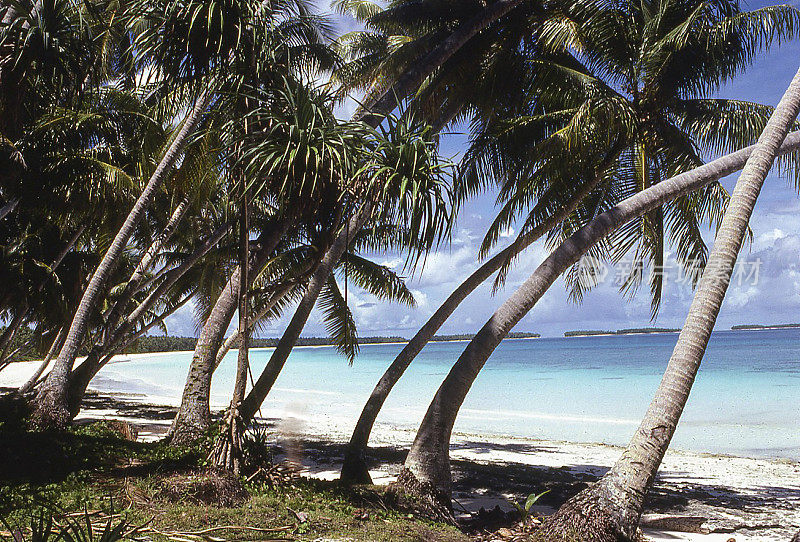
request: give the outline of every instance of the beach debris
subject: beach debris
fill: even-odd
[[[108,428],[118,433],[120,437],[126,440],[134,442],[138,440],[139,429],[133,424],[122,420],[112,419],[105,422]]]
[[[648,528],[658,530],[691,533],[708,534],[712,531],[705,525],[709,518],[698,516],[661,514],[646,514],[641,517],[640,526],[643,528]]]
[[[260,467],[246,478],[247,483],[262,483],[274,487],[281,487],[293,485],[299,479],[300,475],[299,471],[294,464],[283,462],[285,463],[277,463]]]
[[[300,511],[301,512],[296,511],[291,508],[287,507],[287,511],[288,511],[294,516],[298,523],[303,524],[309,522],[309,517],[307,513]]]
[[[240,505],[249,498],[249,494],[242,484],[239,478],[229,473],[220,471],[173,475],[164,479],[160,484],[157,495],[172,502],[187,501],[202,504],[211,504],[224,507],[231,507]]]

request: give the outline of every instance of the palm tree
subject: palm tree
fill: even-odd
[[[736,149],[753,141],[758,134],[753,130],[765,122],[770,108],[744,102],[717,100],[699,98],[669,98],[673,75],[669,66],[696,45],[683,44],[684,51],[671,52],[676,38],[664,28],[679,28],[693,17],[686,6],[666,12],[658,31],[664,38],[639,58],[639,71],[623,69],[622,59],[612,57],[620,51],[602,51],[614,47],[603,41],[601,33],[608,30],[613,8],[603,11],[602,3],[578,3],[564,13],[553,11],[536,38],[551,50],[559,43],[571,44],[583,51],[599,50],[598,55],[587,64],[595,75],[569,54],[540,52],[529,61],[537,67],[533,84],[518,91],[530,93],[530,102],[545,110],[507,111],[511,117],[486,119],[465,162],[467,192],[472,192],[495,179],[504,179],[500,191],[505,204],[485,239],[481,252],[486,255],[504,230],[518,220],[520,211],[537,199],[515,243],[485,263],[459,286],[410,341],[382,376],[364,408],[349,443],[342,472],[344,479],[368,481],[364,455],[370,430],[388,393],[414,358],[466,296],[493,273],[500,270],[495,289],[503,282],[513,257],[543,234],[550,232],[550,242],[568,235],[604,208],[662,178],[701,164],[698,148],[711,152]],[[613,243],[594,250],[599,257],[604,251],[617,260],[633,251],[635,260],[648,259],[655,266],[663,265],[664,239],[669,234],[683,263],[705,260],[706,249],[699,230],[699,221],[719,222],[726,195],[716,184],[699,195],[684,197],[628,226]],[[606,146],[610,148],[584,182],[578,184],[576,174],[563,172],[563,164],[575,162],[576,144],[598,134],[608,134]],[[734,27],[733,35],[760,17],[777,19],[777,34],[792,32],[792,10],[744,14],[713,22]],[[741,46],[733,53],[717,43],[723,54],[719,66],[752,56],[751,46]],[[543,167],[543,158],[555,142],[568,147],[567,154],[554,160],[556,168]],[[611,88],[631,73],[642,80],[625,82],[624,87],[638,90],[625,97]],[[696,62],[698,72],[686,87],[708,78],[708,89],[715,87],[701,62]],[[651,284],[654,318],[659,306],[661,285],[658,279]],[[568,275],[575,299],[581,299],[583,283],[572,273]],[[625,288],[631,294],[638,288],[640,277],[632,274]],[[658,60],[669,60],[663,70],[644,70],[648,63],[657,65]],[[640,31],[629,39],[643,41],[650,38]],[[546,196],[556,193],[562,198],[547,202]],[[734,124],[738,129],[719,129]],[[560,231],[550,231],[560,223]]]
[[[786,6],[741,13],[733,4],[709,10],[704,4],[664,2],[652,7],[635,4],[622,17],[614,3],[591,2],[574,4],[560,22],[570,47],[556,51],[556,56],[536,59],[543,87],[533,89],[539,101],[554,93],[576,110],[563,130],[570,131],[576,120],[606,123],[608,118],[624,127],[615,131],[625,136],[624,150],[611,171],[628,194],[659,184],[659,180],[701,165],[700,150],[712,153],[749,144],[759,135],[753,128],[764,126],[770,108],[756,104],[709,99],[705,96],[749,62],[757,48],[798,32],[797,11]],[[616,259],[633,252],[635,262],[649,261],[656,269],[663,265],[665,235],[676,245],[679,262],[686,266],[703,265],[707,256],[699,225],[705,219],[715,223],[724,202],[722,190],[715,182],[697,193],[671,200],[614,232],[607,243],[592,248],[594,256],[607,254]],[[407,474],[431,483],[443,495],[450,495],[448,445],[455,412],[496,344],[485,336],[470,343],[441,386],[428,411],[406,462]],[[530,197],[525,182],[511,188],[508,202],[493,225],[494,231],[511,221],[520,202]],[[518,291],[497,313],[500,322],[517,321],[520,299],[530,299]],[[481,332],[496,338],[510,331],[491,320]],[[655,276],[650,285],[653,296],[653,315],[657,309],[662,283]],[[583,288],[574,271],[566,276],[572,281],[573,295],[579,300]],[[640,276],[632,273],[623,289],[630,292],[639,285]],[[570,235],[581,222],[566,221],[559,235]],[[538,131],[541,118],[522,119],[515,124],[521,128],[529,123]],[[599,208],[606,208],[615,202],[599,199]],[[739,128],[728,132],[720,128],[733,124]],[[770,28],[764,33],[754,21]],[[573,96],[579,99],[573,106],[568,103]],[[583,52],[574,57],[569,49]]]
[[[246,140],[239,160],[249,182],[259,187],[260,196],[278,203],[274,217],[267,223],[252,252],[248,274],[255,278],[259,275],[280,244],[297,223],[313,230],[317,225],[321,215],[330,215],[338,197],[337,179],[349,160],[348,135],[339,128],[331,111],[324,105],[328,98],[318,98],[314,90],[285,78],[282,88],[265,89],[251,94],[260,100],[253,104],[249,116],[256,126],[264,126]],[[209,401],[211,380],[225,333],[236,310],[241,269],[237,267],[215,302],[202,328],[193,356],[179,409],[170,432],[171,442],[178,444],[194,440],[210,423]],[[297,134],[305,135],[298,143]]]
[[[592,248],[603,242],[608,235],[651,210],[682,195],[689,194],[741,169],[756,148],[752,146],[727,155],[692,170],[663,181],[624,200],[611,209],[600,214],[560,244],[537,268],[534,272],[496,311],[470,342],[440,387],[423,420],[399,478],[399,484],[406,487],[425,484],[438,506],[449,506],[450,471],[449,466],[449,435],[458,412],[471,383],[494,350],[511,330],[533,307],[556,280]],[[800,132],[792,132],[780,147],[779,154],[783,155],[800,150]],[[464,378],[470,379],[465,387]]]
[[[331,273],[344,255],[349,245],[369,222],[377,219],[379,224],[405,224],[409,235],[404,239],[411,258],[418,257],[441,238],[449,223],[443,178],[448,166],[440,163],[428,128],[415,123],[410,119],[398,120],[388,116],[388,127],[379,131],[368,130],[366,134],[357,144],[358,156],[352,161],[345,182],[356,195],[352,204],[356,210],[340,230],[311,276],[296,310],[264,369],[240,407],[240,414],[245,422],[252,420],[277,379],[325,285],[330,283]],[[345,125],[345,129],[362,133],[363,127],[357,125]]]
[[[728,287],[737,258],[748,230],[748,224],[763,184],[791,127],[800,112],[800,70],[799,70],[776,108],[738,179],[729,206],[716,237],[715,243],[662,381],[642,422],[625,451],[611,470],[598,482],[565,503],[556,514],[547,520],[537,536],[546,541],[573,540],[577,537],[588,542],[607,542],[635,539],[645,499],[668,447],[687,401]]]
[[[196,93],[180,128],[147,181],[142,191],[97,267],[85,289],[60,352],[50,372],[38,392],[34,404],[32,419],[34,425],[44,428],[63,428],[70,420],[68,405],[69,375],[88,328],[90,316],[102,299],[106,285],[124,250],[162,185],[166,181],[202,119],[206,108],[212,103],[214,92],[209,87]],[[148,60],[158,59],[159,66],[167,75],[184,76],[205,75],[217,67],[217,58],[228,60],[228,54],[237,50],[240,40],[235,30],[229,28],[227,33],[212,37],[195,50],[184,51],[182,44],[169,41],[190,38],[165,29],[188,23],[187,33],[204,32],[197,27],[209,28],[204,20],[185,18],[194,11],[190,2],[171,4],[167,11],[160,11],[156,5],[143,5],[137,15],[151,22],[152,26],[139,33],[138,45],[142,54],[150,53]],[[220,4],[209,6],[206,15],[219,17]],[[220,56],[212,58],[207,53],[215,47],[219,47],[216,52]],[[177,55],[183,57],[179,63],[174,62]],[[190,74],[183,73],[189,65]]]
[[[496,123],[499,115],[518,115],[528,111],[529,102],[523,99],[534,73],[527,62],[539,53],[538,35],[548,19],[558,13],[528,3],[496,2],[484,8],[470,6],[444,13],[434,4],[397,1],[382,11],[375,5],[363,2],[340,2],[340,9],[345,9],[368,26],[368,31],[349,34],[341,38],[350,62],[340,73],[345,89],[363,88],[367,91],[365,111],[406,95],[400,90],[424,72],[425,83],[408,104],[408,109],[432,122],[435,133],[456,118],[462,119],[475,116],[476,131],[487,130],[485,124]],[[513,244],[486,262],[457,288],[411,340],[388,368],[373,391],[359,419],[346,452],[341,478],[351,481],[369,481],[364,455],[372,426],[386,397],[413,359],[467,296],[499,269],[507,268],[514,257],[570,215],[603,179],[595,170],[585,184],[571,178],[578,190],[549,190],[550,201],[543,201],[541,207],[547,209],[543,220]],[[428,52],[430,43],[443,36],[443,41]],[[472,165],[479,161],[476,148]],[[401,83],[387,90],[395,79]]]

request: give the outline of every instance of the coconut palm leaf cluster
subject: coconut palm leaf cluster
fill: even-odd
[[[698,287],[698,296],[669,367],[664,385],[627,453],[605,479],[570,502],[539,531],[541,540],[633,540],[644,499],[674,430],[724,293],[702,277],[705,267],[724,268],[741,248],[760,185],[773,164],[798,180],[797,85],[793,83],[779,107],[717,97],[718,90],[747,68],[759,54],[800,35],[799,10],[783,5],[747,11],[734,0],[490,0],[334,1],[333,8],[357,21],[360,29],[337,37],[331,21],[317,14],[308,0],[7,0],[0,9],[0,315],[6,324],[0,337],[0,370],[15,361],[14,336],[24,334],[46,359],[16,394],[28,400],[32,428],[61,430],[71,423],[93,378],[116,355],[144,334],[166,331],[166,319],[181,309],[194,311],[199,336],[169,439],[174,445],[194,442],[211,427],[210,390],[215,371],[231,348],[238,348],[236,380],[223,425],[209,455],[212,465],[239,473],[244,438],[316,307],[338,352],[353,364],[359,352],[357,322],[347,302],[350,283],[382,300],[416,306],[411,290],[397,272],[370,259],[371,253],[399,252],[407,275],[424,268],[426,254],[446,244],[464,202],[480,194],[493,194],[497,210],[479,249],[483,263],[442,304],[389,365],[365,406],[347,449],[341,478],[347,482],[370,482],[366,459],[370,432],[385,400],[408,366],[469,294],[489,280],[499,295],[519,254],[540,240],[551,254],[500,306],[454,362],[423,419],[396,486],[426,499],[446,518],[451,510],[450,436],[461,404],[490,354],[560,276],[576,303],[596,284],[586,262],[630,262],[620,294],[633,296],[644,282],[644,269],[661,269],[670,251]],[[250,375],[249,337],[286,316],[287,324],[262,373]],[[456,165],[440,157],[439,142],[450,126],[467,130],[468,146]],[[658,314],[664,287],[660,273],[650,273],[651,318]],[[718,180],[745,167],[734,194],[728,194]],[[348,99],[359,104],[351,119],[337,117],[337,107]],[[500,239],[512,226],[519,233],[510,245],[499,250]],[[711,253],[704,232],[719,231]]]

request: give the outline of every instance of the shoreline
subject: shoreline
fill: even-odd
[[[645,509],[644,526],[665,514],[672,517],[703,517],[702,532],[681,532],[644,528],[645,533],[651,541],[727,542],[732,538],[738,542],[787,542],[800,526],[800,462],[784,459],[760,459],[727,455],[669,450],[666,455]],[[568,496],[604,474],[622,452],[622,446],[455,432],[451,442],[451,457],[454,476],[454,500],[469,512],[496,507],[511,510],[511,500],[523,499],[530,493],[550,489],[553,501],[534,506],[536,513],[549,514]],[[289,413],[279,417],[266,417],[260,421],[268,428],[276,446],[300,450],[304,476],[326,480],[337,480],[349,429],[331,419],[309,419]],[[153,405],[153,398],[142,394],[99,394],[94,391],[77,418],[79,422],[117,418],[139,427],[139,440],[150,441],[160,439],[168,430],[175,406]],[[370,444],[370,456],[377,459],[369,470],[375,484],[384,485],[394,480],[415,434],[415,430],[378,422],[375,426]]]

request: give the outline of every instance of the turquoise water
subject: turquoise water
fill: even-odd
[[[507,340],[495,351],[475,383],[462,408],[455,430],[474,433],[624,445],[629,440],[655,391],[678,334],[649,335]],[[800,458],[800,329],[714,333],[673,444],[673,448],[734,455]],[[403,345],[365,345],[352,367],[330,347],[296,348],[263,408],[264,416],[298,415],[312,421],[331,424],[345,434],[350,431],[373,385]],[[466,343],[431,343],[416,359],[387,402],[377,423],[415,429],[437,387]],[[191,354],[177,353],[109,365],[100,374],[95,387],[145,393],[174,401],[179,399]],[[211,402],[223,407],[232,387],[235,352],[228,355],[215,376]],[[250,354],[254,373],[257,377],[272,351],[258,348]]]

